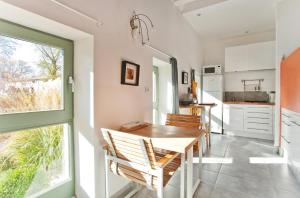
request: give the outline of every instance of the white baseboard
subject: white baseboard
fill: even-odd
[[[274,138],[272,134],[263,134],[263,133],[261,134],[253,132],[243,131],[236,131],[228,130],[224,130],[224,134],[232,136],[246,137],[251,138],[261,139],[268,140],[274,140]]]

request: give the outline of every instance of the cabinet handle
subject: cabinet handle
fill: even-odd
[[[264,112],[246,112],[249,113],[254,113],[261,114],[270,115],[270,113]]]
[[[287,126],[291,126],[292,125],[285,123],[287,122],[282,121],[283,124]]]
[[[289,145],[291,142],[287,140],[284,136],[281,136]]]
[[[259,109],[271,109],[268,107],[248,107],[248,108],[252,109],[256,109],[254,108]]]
[[[294,124],[295,124],[295,125],[300,127],[300,123],[299,125],[298,123],[294,121],[289,121]]]
[[[270,120],[270,118],[266,118],[258,117],[246,117],[248,118],[252,119],[250,118],[254,119],[257,119]]]
[[[248,128],[246,129],[255,130],[266,131],[270,131],[265,129],[252,128]]]
[[[292,118],[290,116],[283,114],[281,115],[288,118]]]
[[[269,125],[271,123],[267,123],[257,122],[248,122],[246,123],[253,124],[258,124]]]

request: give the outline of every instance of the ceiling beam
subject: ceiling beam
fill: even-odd
[[[228,1],[229,0],[195,0],[188,3],[184,3],[186,4],[182,5],[181,9],[180,9],[183,14],[197,10],[203,8],[207,7],[221,3]],[[181,0],[183,1],[185,0],[183,0]],[[186,0],[187,1],[189,0]]]

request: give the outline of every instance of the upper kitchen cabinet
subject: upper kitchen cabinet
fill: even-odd
[[[256,43],[252,44],[239,46],[229,47],[225,49],[225,72],[249,71],[258,70],[275,69],[275,44],[274,40],[269,42]]]
[[[231,72],[242,71],[246,71],[248,67],[248,61],[247,63],[248,57],[248,46],[237,46],[233,47],[230,47],[225,49],[225,72]]]

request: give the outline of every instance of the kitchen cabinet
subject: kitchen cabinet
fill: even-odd
[[[248,64],[249,70],[258,70],[271,69],[275,69],[275,42],[272,41],[270,42],[257,43],[248,45]]]
[[[244,127],[244,119],[243,121],[244,115],[244,110],[242,106],[236,105],[224,105],[223,108],[223,126],[224,130],[243,131]]]
[[[248,57],[248,46],[236,46],[234,47],[230,47],[225,49],[225,72],[226,72],[247,71],[248,69],[248,61],[247,63]]]
[[[300,66],[299,68],[300,61],[300,47],[290,55],[283,60],[281,64],[280,74],[280,78],[281,86],[280,84],[281,110],[281,129],[280,138],[281,152],[287,157],[289,165],[300,182],[300,166],[299,168],[300,160],[300,102]]]
[[[298,166],[299,163],[300,165],[300,146],[299,148],[300,142],[300,113],[297,113],[284,108],[282,110],[281,118],[282,116],[281,123],[281,146],[282,152],[286,157],[287,155],[288,163],[291,165],[292,169],[296,176],[299,180],[300,182],[300,170]]]
[[[258,70],[275,69],[276,64],[275,63],[275,43],[274,41],[270,41],[268,42],[256,43],[247,45],[243,45],[239,46],[229,47],[225,49],[225,72],[251,71]]]
[[[266,139],[273,140],[273,121],[274,111],[273,106],[269,105],[244,105],[228,104],[224,104],[223,122],[223,126],[225,134],[231,134],[239,136]]]

